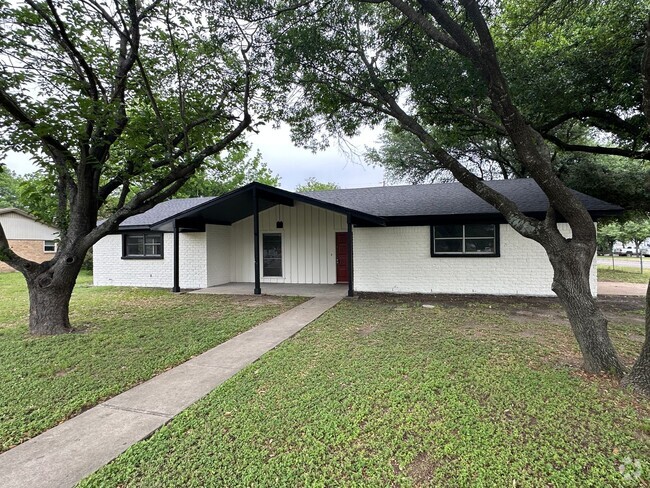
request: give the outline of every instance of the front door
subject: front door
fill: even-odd
[[[336,275],[338,283],[347,283],[349,279],[348,266],[348,237],[346,232],[336,233]]]

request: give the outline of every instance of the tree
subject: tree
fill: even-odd
[[[612,252],[612,248],[615,242],[620,239],[621,231],[621,225],[617,222],[613,221],[599,226],[597,230],[597,243],[599,251],[604,254],[608,254]]]
[[[217,158],[204,166],[177,192],[176,196],[183,197],[218,196],[251,182],[255,181],[272,186],[279,186],[279,177],[273,174],[263,161],[260,152],[256,153],[252,158],[248,157],[250,146],[243,146],[237,150],[228,152],[224,157]]]
[[[650,238],[650,219],[646,218],[640,219],[629,220],[623,223],[620,228],[619,239],[620,240],[625,243],[630,242],[634,242],[636,254],[639,255],[639,246],[648,238]]]
[[[322,191],[331,190],[335,190],[341,188],[336,183],[330,182],[322,182],[318,181],[315,177],[310,177],[305,180],[305,183],[296,186],[295,191],[300,192]]]
[[[0,153],[12,148],[32,155],[42,170],[38,177],[50,182],[48,189],[57,199],[54,221],[61,231],[57,254],[42,265],[20,257],[11,250],[0,226],[0,259],[21,272],[27,281],[30,301],[29,330],[35,334],[53,334],[71,331],[68,314],[69,300],[85,254],[95,242],[112,231],[127,217],[147,210],[173,195],[208,161],[228,148],[233,149],[251,123],[252,95],[260,84],[266,84],[257,70],[258,57],[251,40],[255,33],[242,28],[235,14],[225,4],[211,5],[209,12],[196,2],[74,0],[66,2],[28,0],[23,4],[0,0],[0,20],[4,29],[0,41]],[[99,226],[96,218],[113,201],[114,206]]]
[[[646,161],[614,156],[567,151],[552,147],[551,159],[555,170],[562,181],[571,188],[622,206],[631,211],[650,212],[650,199],[646,198],[650,191],[650,164]],[[384,167],[387,177],[394,182],[406,181],[413,184],[452,181],[453,177],[449,171],[438,166],[414,135],[388,123],[380,138],[380,146],[367,151],[365,158],[368,163]],[[508,141],[501,137],[494,139],[486,135],[474,134],[448,141],[449,149],[473,173],[485,180],[515,178],[528,176]]]
[[[14,172],[10,170],[0,168],[0,208],[16,207],[20,207],[19,196],[19,189],[20,181]]]
[[[496,208],[516,231],[542,245],[554,270],[552,288],[565,308],[584,360],[584,368],[591,372],[607,371],[620,378],[625,371],[609,337],[606,319],[590,292],[589,272],[596,249],[596,230],[590,215],[574,194],[556,175],[546,135],[524,116],[525,105],[510,88],[509,75],[503,68],[493,33],[504,27],[501,19],[502,3],[479,4],[474,0],[461,0],[457,2],[389,0],[385,2],[311,2],[285,12],[271,28],[278,59],[276,76],[280,82],[300,90],[300,98],[290,89],[283,115],[294,127],[294,137],[306,139],[324,129],[333,133],[354,134],[361,124],[376,124],[389,119],[416,136],[437,167],[448,171],[462,184]],[[458,130],[458,138],[467,123],[481,132],[488,126],[495,135],[506,139],[528,175],[536,181],[549,200],[549,207],[545,217],[538,219],[524,215],[514,203],[489,187],[466,167],[438,135],[438,129]],[[563,237],[557,227],[558,214],[567,221],[572,231],[572,239]],[[510,58],[519,57],[522,64],[529,64],[524,42]],[[562,78],[554,78],[544,86],[555,86],[555,90],[567,89]],[[650,110],[650,84],[649,80],[643,104]],[[468,112],[460,124],[455,114]],[[627,1],[628,11],[637,3]],[[529,96],[547,97],[545,92]],[[591,9],[581,4],[573,8]],[[642,83],[635,78],[635,87]],[[640,385],[649,391],[650,385]]]

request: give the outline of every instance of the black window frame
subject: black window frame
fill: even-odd
[[[261,249],[262,253],[262,277],[267,278],[284,278],[284,243],[283,232],[263,232],[262,235]],[[266,272],[265,259],[270,259],[264,256],[264,238],[267,236],[280,236],[280,275],[267,275]],[[272,259],[278,259],[276,258],[270,258]]]
[[[164,232],[140,231],[133,231],[131,232],[126,232],[122,234],[122,259],[135,260],[159,260],[164,259]],[[143,241],[143,250],[144,254],[128,254],[127,241],[129,237],[135,237],[142,237]],[[158,236],[160,239],[160,254],[147,254],[146,240],[147,236]]]
[[[476,223],[450,224],[440,224],[439,227],[454,225],[458,225],[463,227],[462,246],[464,251],[460,252],[453,252],[443,253],[435,251],[435,231],[436,225],[430,225],[430,253],[431,257],[440,258],[489,258],[500,257],[500,224],[496,223],[474,222]],[[479,253],[465,252],[465,241],[468,239],[472,239],[475,237],[465,237],[465,227],[468,225],[492,225],[494,228],[494,241],[495,251],[492,253]]]

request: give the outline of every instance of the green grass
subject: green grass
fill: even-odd
[[[650,470],[650,406],[604,377],[584,375],[579,368],[579,354],[558,302],[546,300],[500,299],[478,302],[440,301],[432,309],[402,298],[381,300],[365,299],[343,302],[180,415],[146,441],[136,444],[113,462],[82,482],[81,487],[324,486],[559,486],[639,486],[625,483],[617,468],[625,457],[642,460],[645,480]],[[639,352],[643,336],[642,302],[638,300],[622,308],[616,301],[605,306],[612,320],[611,334],[627,363]]]
[[[209,295],[172,295],[168,291],[109,287],[91,287],[92,278],[87,274],[81,274],[71,302],[71,320],[78,333],[52,337],[31,337],[27,331],[28,305],[25,281],[18,273],[0,274],[0,400],[0,451],[5,450],[57,424],[106,398],[113,396],[232,337],[237,334],[298,304],[303,299],[285,298],[254,300],[250,298]]]
[[[610,266],[606,265],[598,265],[598,280],[601,281],[624,282],[633,283],[643,283],[647,284],[650,279],[650,260],[649,258],[647,263],[648,269],[644,269],[643,274],[641,273],[639,269],[627,268],[621,266],[614,269]]]

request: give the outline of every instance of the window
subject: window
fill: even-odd
[[[56,252],[56,242],[53,240],[45,240],[44,243],[44,252],[47,253],[52,253]]]
[[[123,258],[154,259],[163,259],[163,238],[161,233],[143,232],[145,233],[131,233],[123,234]]]
[[[437,225],[431,227],[431,256],[487,256],[492,257],[499,256],[499,237],[498,232],[499,226],[495,224],[461,224],[457,225]]]
[[[263,251],[263,277],[282,277],[282,234],[278,233],[265,233],[263,236],[263,241],[262,245]]]

